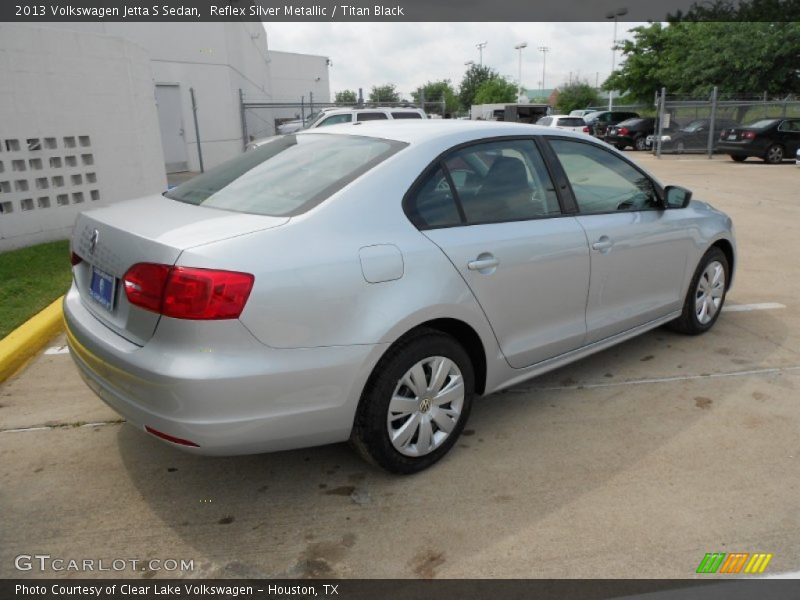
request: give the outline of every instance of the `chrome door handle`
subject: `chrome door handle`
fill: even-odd
[[[500,262],[498,259],[490,255],[481,255],[475,260],[468,262],[467,266],[469,270],[478,271],[483,271],[488,269],[492,269],[498,266]]]
[[[606,236],[601,236],[597,241],[592,244],[593,249],[601,252],[610,249],[614,244],[612,240]]]

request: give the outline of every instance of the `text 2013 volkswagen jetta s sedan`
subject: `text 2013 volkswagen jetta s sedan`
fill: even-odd
[[[584,135],[520,124],[442,121],[335,127],[279,137],[166,193],[84,212],[77,221],[72,242],[74,282],[63,304],[73,358],[90,388],[131,423],[174,445],[204,454],[254,453],[350,440],[367,457],[390,471],[409,473],[429,466],[450,450],[466,423],[473,397],[502,389],[667,323],[690,335],[708,331],[717,320],[733,275],[735,248],[731,219],[679,187],[664,186],[615,150]]]

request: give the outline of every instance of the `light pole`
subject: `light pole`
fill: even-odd
[[[518,67],[518,101],[520,101],[523,93],[522,80],[522,50],[528,46],[527,42],[522,42],[514,46],[514,49],[518,51],[519,56]]]
[[[617,39],[617,27],[618,17],[625,16],[628,12],[628,7],[622,7],[606,14],[606,19],[613,19],[614,23],[614,31],[612,47],[612,56],[611,71],[613,75],[615,68],[616,49]],[[610,112],[613,108],[613,90],[609,90],[609,98],[608,109]]]
[[[543,59],[542,82],[541,86],[542,92],[542,96],[544,96],[545,85],[546,63],[546,56],[548,51],[549,53],[550,48],[545,46],[541,46],[537,49],[543,53]]]
[[[482,53],[484,48],[488,45],[488,41],[486,41],[476,44],[476,48],[478,48],[479,52],[479,63],[481,67],[482,65]]]

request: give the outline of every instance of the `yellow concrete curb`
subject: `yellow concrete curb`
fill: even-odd
[[[16,372],[63,328],[62,296],[36,315],[17,328],[0,341],[0,382],[4,381]]]

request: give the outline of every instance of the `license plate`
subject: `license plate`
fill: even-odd
[[[730,140],[734,140],[734,142],[737,138],[737,135],[734,133],[730,134],[729,134],[727,139]]]
[[[616,133],[616,129],[613,129],[613,128],[609,130],[609,135],[615,135]]]
[[[113,276],[95,267],[92,267],[91,281],[89,290],[91,297],[109,311],[113,309],[114,294],[115,290],[116,280]]]

